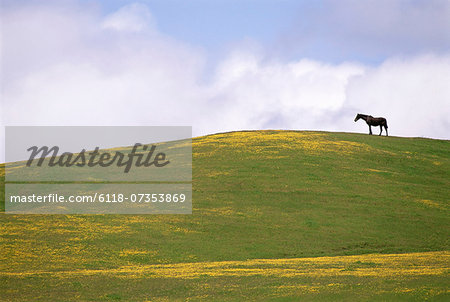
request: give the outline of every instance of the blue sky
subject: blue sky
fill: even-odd
[[[352,60],[376,64],[393,55],[411,55],[416,53],[431,52],[445,53],[450,49],[449,19],[449,1],[443,0],[301,0],[145,0],[138,1],[122,0],[50,0],[44,1],[20,0],[1,2],[4,8],[24,6],[72,6],[80,8],[91,8],[103,15],[108,15],[129,4],[138,3],[145,5],[150,11],[159,31],[181,41],[205,48],[209,53],[225,51],[237,43],[247,40],[254,41],[264,46],[269,54],[285,59],[299,59],[304,57],[335,62]]]
[[[357,112],[387,117],[392,135],[450,139],[450,0],[331,0],[309,1],[273,0],[188,0],[109,1],[91,0],[68,0],[26,1],[2,1],[1,20],[1,66],[2,78],[0,123],[4,125],[192,125],[194,135],[245,129],[300,129],[357,132],[367,132],[367,125],[352,122]]]
[[[303,57],[334,62],[352,60],[370,64],[376,64],[393,55],[409,55],[426,52],[446,52],[450,47],[448,12],[449,8],[448,1],[396,1],[389,0],[367,1],[281,0],[218,0],[214,1],[200,0],[183,1],[179,0],[140,1],[148,6],[155,18],[160,31],[183,41],[206,48],[210,52],[220,52],[244,40],[254,41],[264,46],[269,54],[286,60],[299,59]],[[99,1],[102,12],[108,14],[131,2],[129,1]]]
[[[217,50],[228,44],[232,44],[240,39],[251,38],[263,42],[269,42],[295,22],[296,13],[301,10],[302,6],[311,6],[311,1],[304,2],[283,0],[279,1],[232,0],[226,1],[221,0],[216,1],[195,0],[191,1],[170,0],[166,1],[139,1],[147,5],[157,20],[158,27],[161,31],[179,39],[213,50]],[[103,13],[111,13],[131,1],[102,1],[101,5]]]

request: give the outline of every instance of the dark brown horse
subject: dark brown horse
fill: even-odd
[[[371,126],[380,126],[380,135],[382,134],[382,130],[384,126],[386,132],[386,136],[388,136],[388,127],[386,119],[382,117],[373,117],[369,115],[361,114],[358,113],[354,120],[355,122],[361,119],[365,120],[369,127],[369,134],[372,135],[372,131]]]

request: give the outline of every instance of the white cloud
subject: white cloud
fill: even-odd
[[[307,129],[367,132],[367,125],[353,123],[354,114],[360,112],[388,117],[390,134],[395,135],[449,138],[450,114],[450,56],[433,54],[403,58],[393,58],[374,68],[355,63],[330,64],[306,59],[289,62],[271,60],[252,49],[238,48],[217,64],[212,76],[204,81],[206,57],[202,50],[178,41],[157,32],[154,21],[146,8],[131,5],[103,18],[95,10],[78,7],[26,7],[10,8],[2,12],[3,55],[2,104],[2,125],[193,125],[195,135],[231,130],[276,128],[280,129]]]
[[[270,127],[312,129],[316,128],[321,123],[318,119],[323,112],[339,110],[344,105],[346,84],[351,77],[362,73],[364,69],[361,65],[351,64],[329,65],[324,63],[307,60],[302,60],[288,63],[274,62],[265,62],[250,54],[236,53],[219,65],[216,77],[211,88],[214,92],[214,101],[222,108],[217,112],[221,115],[216,120],[216,124],[221,122],[221,127],[230,130],[234,127],[252,129],[266,128]]]
[[[147,30],[151,30],[155,27],[155,23],[151,14],[147,6],[138,3],[134,3],[125,6],[121,8],[117,11],[105,17],[100,26],[104,29],[110,29],[118,31],[133,32],[139,32]]]

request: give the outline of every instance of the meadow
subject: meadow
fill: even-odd
[[[425,299],[446,301],[450,300],[450,229],[449,208],[450,186],[450,141],[415,138],[383,137],[361,134],[297,131],[272,131],[266,130],[223,133],[193,139],[193,215],[14,215],[1,213],[0,301],[198,301],[271,300],[275,301],[308,300],[319,301],[342,300],[408,301]],[[0,199],[4,210],[4,169],[1,169]]]

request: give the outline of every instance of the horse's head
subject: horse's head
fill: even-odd
[[[358,113],[355,118],[354,121],[355,122],[356,122],[361,118],[361,114]]]

